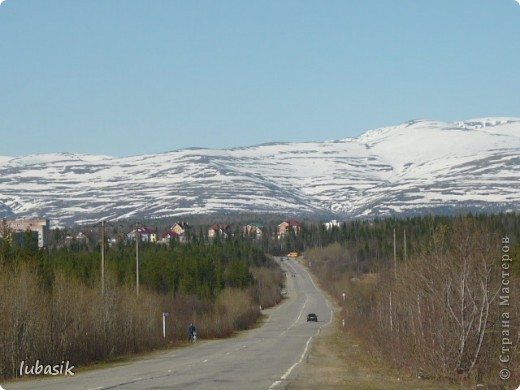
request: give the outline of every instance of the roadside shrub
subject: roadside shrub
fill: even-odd
[[[225,317],[228,317],[228,321],[231,323],[233,328],[240,330],[247,329],[258,317],[260,313],[259,309],[255,304],[254,306],[250,295],[246,291],[233,289],[225,289],[217,298],[216,304],[218,312]]]
[[[420,241],[409,251],[406,261],[388,262],[386,268],[380,268],[378,274],[353,274],[351,266],[356,259],[347,255],[334,257],[330,253],[338,253],[337,247],[308,250],[308,258],[312,264],[311,269],[318,277],[323,287],[336,297],[347,319],[347,327],[365,340],[376,351],[396,367],[405,368],[419,377],[442,377],[468,384],[482,383],[488,386],[504,386],[498,375],[502,366],[499,359],[503,337],[513,342],[509,354],[512,362],[517,362],[520,357],[518,345],[520,330],[520,305],[515,304],[520,298],[520,280],[515,273],[506,271],[510,305],[505,308],[500,306],[502,269],[501,235],[477,218],[465,216],[432,227],[429,237]],[[520,381],[520,366],[513,363],[508,366],[511,371],[510,384]],[[504,328],[502,315],[505,310],[509,317]],[[346,292],[346,302],[342,301],[342,292]]]
[[[215,300],[184,294],[161,294],[142,287],[138,298],[134,289],[125,285],[118,284],[112,274],[106,274],[105,294],[101,295],[99,285],[90,286],[65,272],[56,271],[51,288],[44,287],[36,267],[21,262],[18,266],[0,273],[0,379],[18,377],[21,361],[30,366],[39,360],[41,364],[58,364],[67,360],[77,367],[96,361],[111,359],[123,355],[164,347],[171,343],[186,342],[188,325],[192,322],[196,325],[202,338],[214,338],[230,336],[235,330],[248,329],[261,314],[254,295],[260,293],[253,288],[245,289],[224,289]],[[264,276],[261,296],[265,293],[278,287],[268,285],[276,279],[270,277],[270,273],[259,272]],[[166,319],[166,338],[162,333],[163,313],[168,313]]]

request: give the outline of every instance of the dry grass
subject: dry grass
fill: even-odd
[[[30,365],[37,361],[53,365],[66,360],[78,368],[101,362],[112,361],[149,351],[158,350],[187,342],[187,328],[190,323],[194,323],[203,339],[230,337],[235,331],[249,329],[261,315],[259,302],[269,305],[279,286],[277,269],[257,270],[259,283],[247,289],[224,289],[215,301],[191,295],[167,295],[154,292],[144,288],[138,298],[131,287],[117,284],[110,274],[106,278],[105,295],[101,295],[98,287],[87,285],[76,279],[57,272],[51,289],[44,289],[39,280],[37,270],[23,263],[19,268],[0,273],[0,366],[0,380],[18,377],[21,360]],[[162,333],[163,312],[172,313],[166,320],[166,338]]]
[[[287,384],[286,389],[293,390],[343,389],[358,390],[417,390],[459,390],[465,388],[445,381],[421,379],[391,368],[390,364],[384,361],[371,350],[363,340],[349,332],[348,327],[343,327],[341,319],[345,314],[340,308],[336,307],[336,318],[330,326],[323,328],[320,334],[314,338],[310,351],[305,360],[296,372],[296,377]],[[379,277],[374,274],[370,274],[362,279],[360,284],[373,284]],[[333,295],[323,289],[324,294],[328,296],[329,302],[338,302]],[[312,278],[319,284],[318,277],[311,272]],[[307,263],[304,259],[301,259],[303,266]]]
[[[447,390],[463,389],[462,387],[446,383],[409,377],[398,371],[390,369],[386,364],[367,350],[360,341],[341,328],[341,324],[338,319],[334,324],[324,329],[321,335],[315,338],[307,358],[298,369],[296,379],[289,382],[286,389],[354,389],[373,390],[377,389],[392,390],[440,389]]]

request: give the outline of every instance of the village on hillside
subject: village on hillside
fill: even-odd
[[[113,245],[119,242],[134,241],[137,237],[139,241],[157,244],[170,244],[172,240],[181,243],[188,243],[194,232],[194,226],[185,221],[177,221],[164,231],[139,224],[135,224],[125,229],[114,229],[112,225],[107,223],[106,233],[101,233],[98,226],[92,227],[75,232],[71,229],[64,229],[66,233],[52,234],[49,219],[8,220],[3,218],[0,230],[0,240],[6,237],[15,238],[19,245],[23,245],[28,233],[38,244],[38,248],[48,247],[51,241],[57,246],[69,246],[73,244],[80,244],[97,243],[102,240],[102,234],[107,245]],[[244,224],[233,226],[227,223],[219,223],[211,225],[207,230],[202,231],[207,239],[227,238],[238,234],[247,237],[260,238],[266,233],[266,229],[261,222],[250,222]],[[302,230],[302,223],[294,219],[286,219],[277,224],[273,235],[280,239],[292,232],[296,235]],[[323,223],[326,229],[339,226],[339,222],[334,220]],[[101,226],[101,222],[96,225]]]

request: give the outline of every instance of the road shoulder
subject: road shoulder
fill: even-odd
[[[366,349],[361,342],[342,328],[340,321],[336,318],[331,326],[323,327],[319,335],[315,337],[310,350],[303,362],[295,372],[294,378],[288,381],[286,389],[361,389],[365,390],[370,389],[392,390],[411,389],[438,389],[453,390],[462,388],[454,385],[410,377],[390,368]]]

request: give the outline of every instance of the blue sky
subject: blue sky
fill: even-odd
[[[459,120],[495,116],[520,116],[520,5],[513,0],[324,0],[204,1],[118,0],[6,0],[0,4],[0,156],[18,156],[36,153],[69,152],[123,156],[165,152],[189,147],[230,148],[270,142],[320,141],[360,136],[366,130],[398,124],[413,119]]]

